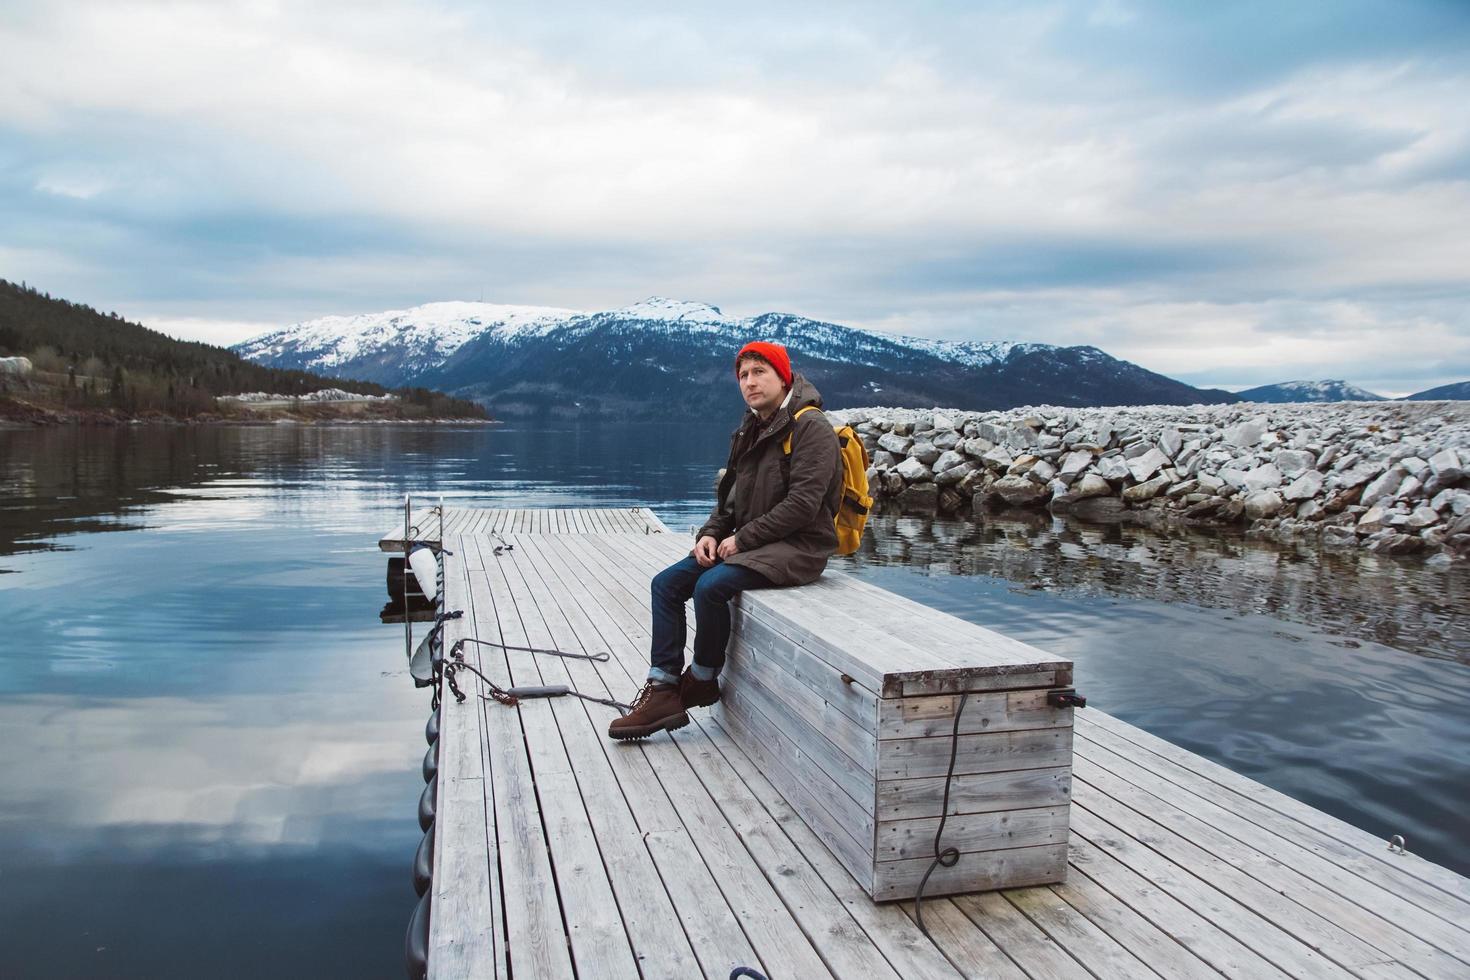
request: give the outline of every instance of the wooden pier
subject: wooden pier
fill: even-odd
[[[1062,884],[926,899],[922,910],[932,941],[915,926],[912,902],[875,903],[775,789],[760,764],[705,710],[692,711],[693,725],[637,744],[613,743],[604,736],[615,710],[578,699],[527,700],[512,708],[482,698],[479,679],[460,670],[466,703],[444,695],[440,724],[429,944],[429,977],[725,978],[742,965],[774,978],[1135,977],[1470,977],[1470,881],[1360,830],[1089,707],[1076,711],[1067,878]],[[465,615],[445,624],[446,649],[465,636],[510,645],[612,655],[605,664],[464,645],[463,658],[498,685],[565,684],[588,695],[628,702],[644,684],[649,637],[648,582],[655,572],[688,552],[691,541],[639,510],[450,510],[444,520],[446,606]],[[383,550],[402,550],[402,526],[382,535]],[[414,537],[437,539],[438,525],[430,520]]]

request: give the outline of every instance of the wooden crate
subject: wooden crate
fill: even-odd
[[[928,896],[1058,882],[1065,880],[1072,757],[1072,709],[1050,705],[1048,694],[1071,686],[1072,663],[842,574],[829,573],[810,587],[746,592],[735,603],[733,636],[716,716],[792,806],[876,901],[912,898],[932,860],[957,711],[965,695],[942,847],[956,846],[962,854],[956,866],[936,868],[924,893]]]

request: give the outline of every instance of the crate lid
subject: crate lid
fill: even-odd
[[[832,668],[884,698],[976,690],[998,690],[1071,685],[1073,661],[1048,654],[1038,648],[916,602],[849,575],[827,571],[816,583],[789,589],[754,590],[741,594],[741,605],[771,619],[784,635]]]

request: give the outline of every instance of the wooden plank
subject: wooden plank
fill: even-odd
[[[975,895],[959,896],[952,899],[955,906],[986,934],[990,940],[1023,968],[1034,980],[1087,980],[1092,976],[1079,963],[1000,894],[995,892]]]
[[[1424,940],[1456,957],[1462,963],[1470,964],[1470,934],[1460,925],[1411,901],[1408,893],[1429,891],[1418,879],[1391,876],[1378,872],[1379,862],[1363,862],[1368,875],[1344,867],[1328,855],[1293,841],[1290,835],[1272,834],[1243,814],[1250,804],[1209,781],[1191,781],[1188,788],[1167,779],[1122,754],[1131,743],[1102,736],[1108,742],[1084,739],[1081,748],[1089,762],[1157,796],[1167,798],[1173,806],[1284,865],[1297,869],[1310,879],[1391,923],[1404,941]],[[1443,892],[1429,892],[1430,899],[1446,899]]]
[[[934,943],[941,949],[951,965],[967,978],[983,978],[987,980],[1026,980],[1027,975],[998,947],[949,899],[925,900],[923,905],[924,923]],[[897,905],[889,904],[876,907],[898,909]]]
[[[1025,885],[1042,885],[1063,880],[1066,876],[1067,844],[1060,843],[1040,846],[991,850],[962,855],[956,865],[935,867],[924,890],[926,896],[940,896]],[[932,854],[927,857],[876,863],[874,867],[873,899],[877,901],[912,898],[933,861]]]
[[[1086,966],[1087,970],[1101,980],[1133,980],[1137,978],[1158,976],[1151,968],[1048,888],[1006,890],[1003,894],[1006,899],[1067,952]]]
[[[961,734],[1040,729],[1071,725],[1071,711],[1052,707],[1048,703],[1048,692],[1043,689],[971,693],[958,727]],[[878,706],[879,714],[877,734],[882,738],[913,738],[950,735],[954,730],[954,716],[960,699],[956,694],[883,700]]]
[[[862,887],[767,779],[770,769],[738,745],[715,719],[695,719],[698,727],[746,787],[744,794],[734,784],[725,792],[714,794],[721,800],[733,798],[756,803],[768,813],[801,859],[807,862],[905,980],[949,980],[957,975],[943,953],[921,935],[897,905],[873,903]],[[785,861],[766,871],[775,881],[791,877],[784,869],[797,861]],[[703,779],[706,769],[698,769]]]
[[[1364,854],[1378,858],[1385,867],[1398,874],[1417,877],[1470,905],[1470,879],[1412,854],[1401,855],[1387,853],[1382,839],[1191,752],[1114,717],[1100,713],[1087,712],[1085,717],[1092,723],[1132,742],[1144,750],[1176,764],[1260,804],[1301,825],[1319,827],[1336,839],[1354,846]]]
[[[1099,817],[1081,804],[1088,797],[1085,793],[1072,810],[1071,831],[1148,882],[1151,887],[1163,891],[1281,971],[1295,977],[1349,976],[1349,972],[1320,953],[1311,942],[1299,938],[1276,921],[1270,908],[1258,909],[1253,902],[1246,904],[1247,897],[1219,887],[1195,874],[1191,866],[1179,864],[1123,829]]]
[[[571,770],[570,745],[587,747],[586,715],[580,706],[564,700],[532,700],[510,709],[490,701],[486,712],[518,713],[545,826],[545,839],[548,846],[563,918],[578,970],[594,976],[637,977],[639,972],[586,806]],[[505,644],[549,648],[552,641],[518,566],[524,561],[519,548],[486,572],[486,583],[499,613],[498,619]],[[544,676],[558,669],[554,659],[522,652],[506,654],[512,678],[519,684],[554,683],[562,678]],[[517,936],[511,936],[513,954]]]
[[[605,747],[606,756],[623,785],[638,790],[625,795],[644,835],[644,840],[666,886],[679,920],[707,976],[724,978],[735,965],[760,965],[736,918],[684,828],[679,813],[663,791],[661,781],[649,765],[647,753],[636,746],[618,744]],[[636,656],[636,646],[614,621],[618,609],[606,600],[607,581],[589,573],[579,556],[563,546],[578,539],[569,537],[555,540],[561,547],[553,547],[552,538],[531,542],[526,546],[563,585],[559,606],[584,651],[593,652],[598,648],[612,652],[614,667],[603,667],[596,672],[611,681],[609,688],[614,697],[630,698],[642,681],[619,667]],[[591,670],[593,665],[580,661],[567,661],[571,673]],[[687,976],[687,970],[664,974],[649,970],[648,975]],[[667,930],[668,922],[653,919],[655,926]]]
[[[1251,866],[1249,872],[1167,827],[1152,813],[1146,816],[1109,794],[1121,788],[1116,785],[1090,793],[1077,802],[1115,825],[1130,826],[1146,836],[1149,846],[1222,890],[1249,902],[1252,907],[1270,915],[1273,921],[1350,971],[1391,958],[1371,943],[1338,923],[1356,918],[1348,904],[1300,887],[1300,876],[1286,868],[1270,869],[1268,862],[1254,860],[1247,848],[1232,849],[1233,858]],[[1202,822],[1192,821],[1189,826],[1214,846],[1226,849]],[[1097,790],[1096,773],[1089,768],[1086,785]],[[1078,769],[1079,784],[1083,782]]]
[[[1293,842],[1358,877],[1376,884],[1453,925],[1470,921],[1470,904],[1456,896],[1456,887],[1466,880],[1417,856],[1388,854],[1382,841],[1270,789],[1109,716],[1089,711],[1080,714],[1085,740],[1103,746],[1199,798],[1208,799],[1259,828],[1261,833]]]
[[[736,833],[692,771],[688,760],[673,746],[663,739],[643,749],[685,824],[706,865],[719,871],[715,879],[755,950],[771,975],[798,977],[822,977],[831,975],[818,953],[778,895],[748,855]],[[674,739],[688,738],[674,732]]]
[[[1049,886],[1052,892],[1158,974],[1165,977],[1181,977],[1218,978],[1220,974],[1173,937],[1136,912],[1084,874],[1070,873],[1066,883]],[[1023,903],[1013,898],[1013,903],[1025,910]],[[1047,930],[1055,939],[1058,935],[1057,931]],[[1084,960],[1091,966],[1091,956]],[[1033,915],[1033,921],[1041,922]]]
[[[765,687],[755,675],[747,673],[722,675],[724,700],[729,701],[728,710],[746,713],[755,708],[764,714],[766,721],[783,735],[796,750],[792,758],[803,761],[799,772],[814,766],[844,790],[860,809],[872,810],[876,783],[872,774],[826,739],[821,730],[812,726],[796,712],[788,709],[785,701],[775,690]],[[867,831],[871,835],[872,825],[870,816]]]
[[[974,813],[1059,806],[1068,803],[1071,790],[1071,772],[1066,766],[1058,768],[958,775],[951,781],[950,800],[952,812]],[[881,782],[878,788],[878,821],[887,821],[939,816],[945,781],[944,777],[928,777],[917,779]]]
[[[1382,953],[1377,959],[1393,958],[1428,976],[1470,973],[1470,965],[1431,945],[1417,932],[1421,928],[1431,929],[1439,941],[1457,941],[1440,920],[1399,901],[1390,893],[1341,872],[1302,849],[1267,839],[1249,845],[1185,810],[1193,802],[1188,794],[1161,789],[1167,799],[1137,786],[1089,758],[1078,757],[1073,773],[1120,803],[1141,812],[1263,884],[1338,925]],[[1107,763],[1133,775],[1125,760],[1093,748]],[[1209,816],[1238,830],[1235,817],[1217,807]],[[1398,914],[1414,916],[1410,923],[1399,924]]]
[[[943,775],[949,771],[953,749],[953,773],[960,774],[1036,768],[1054,768],[1068,765],[1072,757],[1072,729],[1067,726],[1046,729],[962,735],[954,739],[947,736],[903,739],[885,739],[878,742],[878,760],[877,775],[880,780],[901,779]]]
[[[661,520],[651,508],[641,506],[638,510],[638,517],[649,529],[653,533],[672,534],[672,530]]]
[[[945,847],[953,846],[963,853],[1051,844],[1066,844],[1068,840],[1068,807],[1053,807],[968,814],[951,814],[944,824],[943,843]],[[939,824],[938,817],[882,822],[877,825],[875,858],[880,861],[932,856],[934,836]]]
[[[764,972],[769,969],[756,952],[741,928],[737,917],[720,895],[718,885],[683,827],[678,829],[650,832],[645,837],[646,845],[665,882],[687,939],[699,961],[704,975],[711,980],[727,977],[738,967],[753,967]]]
[[[825,662],[836,672],[849,675],[871,691],[898,694],[896,687],[885,688],[885,678],[903,673],[907,664],[923,669],[944,670],[952,666],[888,633],[874,624],[857,621],[849,624],[841,641],[819,628],[807,610],[807,605],[820,599],[808,586],[800,589],[772,589],[747,592],[740,598],[744,608],[758,609],[785,634]],[[630,539],[621,546],[640,557],[639,565],[650,575],[684,555],[683,547],[670,547],[669,539],[648,535]]]
[[[1281,978],[1287,975],[1253,951],[1246,945],[1148,879],[1074,833],[1071,844],[1068,882],[1063,886],[1072,894],[1089,883],[1101,888],[1222,974],[1240,980]]]
[[[766,778],[778,788],[782,799],[800,814],[810,832],[824,844],[865,891],[872,888],[871,830],[864,830],[864,822],[872,819],[857,808],[842,790],[821,774],[798,777],[791,761],[790,749],[779,734],[769,735],[762,714],[754,728],[748,726],[742,715],[736,712],[724,711],[716,714],[714,720],[737,738],[746,752],[759,763]]]
[[[854,689],[856,685],[846,685],[826,671],[814,681],[823,687],[820,691],[806,682],[812,675],[800,670],[798,659],[789,645],[783,644],[759,621],[742,613],[731,618],[734,625],[724,674],[733,677],[748,674],[769,690],[780,690],[783,705],[816,729],[825,733],[828,739],[866,772],[874,773],[878,760],[877,739],[872,730],[871,716],[876,713],[876,696],[866,691],[866,711],[853,706],[851,715],[828,699],[828,695],[841,698],[846,703],[859,702],[861,697]],[[867,714],[869,724],[865,725],[854,714]]]
[[[496,847],[487,838],[489,818],[480,717],[476,703],[459,704],[444,691],[441,700],[438,752],[438,785],[431,893],[429,956],[431,977],[498,976],[503,936],[499,935],[500,914]],[[445,570],[445,602],[461,608],[468,593],[463,566],[449,558]],[[472,622],[453,620],[445,624],[445,649],[472,632]],[[449,543],[457,549],[461,541],[452,538]]]
[[[743,596],[732,603],[732,635],[738,638],[742,650],[753,651],[791,677],[806,690],[865,732],[876,736],[880,701],[876,692],[856,682],[844,682],[840,673],[832,670],[824,662],[778,631],[751,605],[746,605]]]
[[[982,673],[994,667],[1028,671],[1071,667],[1071,661],[1047,653],[1031,645],[888,591],[838,571],[828,571],[814,584],[824,591],[824,601],[832,607],[844,609],[855,615],[874,617],[890,625],[893,631],[932,651],[956,668],[972,668]]]
[[[775,973],[798,976],[820,976],[828,974],[822,962],[758,869],[741,860],[742,848],[738,838],[690,771],[688,762],[666,740],[641,745],[614,745],[613,752],[641,752],[648,760],[705,863],[721,871],[715,881],[762,961]],[[582,539],[567,537],[546,540],[574,546]],[[627,636],[620,645],[624,653],[629,652]],[[675,886],[664,876],[672,892]],[[594,584],[584,577],[583,585]],[[585,562],[579,567],[587,574]]]
[[[535,976],[570,977],[573,971],[549,858],[548,845],[518,710],[505,711],[499,703],[487,702],[492,711],[483,711],[487,746],[490,752],[493,796],[507,924],[507,942],[518,970],[528,970]],[[480,638],[506,644],[499,622],[515,613],[496,604],[485,578],[475,577],[470,581],[472,615]],[[504,657],[489,655],[481,657],[481,670],[502,688],[514,685]],[[465,546],[471,546],[475,539],[461,539]]]
[[[751,797],[751,791],[699,727],[693,727],[675,737],[692,770],[738,836],[754,863],[760,868],[832,973],[840,977],[890,977],[897,980],[899,976],[870,938],[760,804]]]

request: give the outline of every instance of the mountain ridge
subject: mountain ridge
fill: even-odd
[[[741,407],[730,374],[730,356],[746,341],[759,338],[786,344],[797,367],[815,380],[829,405],[867,403],[879,396],[898,405],[961,404],[982,409],[1046,403],[1066,405],[1223,403],[1239,400],[1228,392],[1195,388],[1118,359],[1097,348],[1010,341],[946,341],[884,333],[776,311],[736,318],[709,304],[654,296],[618,309],[590,312],[493,304],[436,304],[360,317],[310,320],[236,345],[236,352],[258,362],[349,375],[383,383],[428,385],[478,400],[499,414],[533,413],[650,415]]]

